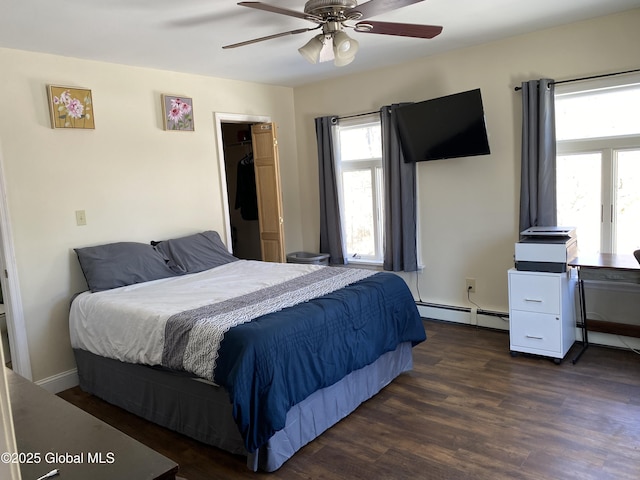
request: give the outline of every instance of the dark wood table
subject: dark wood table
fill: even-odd
[[[574,365],[580,357],[589,346],[587,324],[587,318],[584,282],[589,281],[620,282],[625,283],[640,284],[640,264],[633,255],[617,254],[593,254],[595,255],[580,256],[569,262],[569,265],[578,269],[579,302],[581,315],[581,327],[583,339],[583,344],[582,348],[573,360]],[[628,334],[628,330],[620,334]],[[612,329],[610,333],[615,333]]]
[[[52,480],[110,480],[119,479],[142,480],[174,480],[179,467],[176,463],[89,414],[27,380],[10,370],[6,369],[18,451],[26,462],[20,463],[22,478],[26,480],[34,480],[54,469],[59,469],[59,475]]]

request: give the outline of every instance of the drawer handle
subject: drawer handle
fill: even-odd
[[[539,299],[533,299],[525,298],[524,300],[525,302],[538,303],[542,303],[543,301]]]
[[[526,335],[526,338],[542,340],[544,339],[543,337],[539,336],[530,335]]]

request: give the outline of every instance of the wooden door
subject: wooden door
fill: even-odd
[[[276,132],[276,125],[273,123],[254,124],[251,126],[257,198],[259,217],[260,238],[263,261],[278,262],[285,262],[283,219],[279,162]]]

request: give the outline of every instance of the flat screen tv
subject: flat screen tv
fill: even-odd
[[[399,133],[405,162],[416,162],[490,154],[490,152],[480,89],[468,91],[424,101],[400,107],[396,110]]]

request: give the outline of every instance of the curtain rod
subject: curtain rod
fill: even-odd
[[[375,114],[380,112],[378,111],[370,111],[372,112],[367,112],[356,114],[344,116],[338,116],[337,119],[345,119],[354,118],[362,116],[370,115]]]
[[[552,82],[553,85],[579,81],[588,80],[607,77],[611,76],[615,76],[629,73],[633,73],[640,72],[640,69],[634,69],[632,70],[624,71],[605,74],[591,76],[571,79],[559,81]],[[518,91],[523,88],[517,85],[513,90]]]

